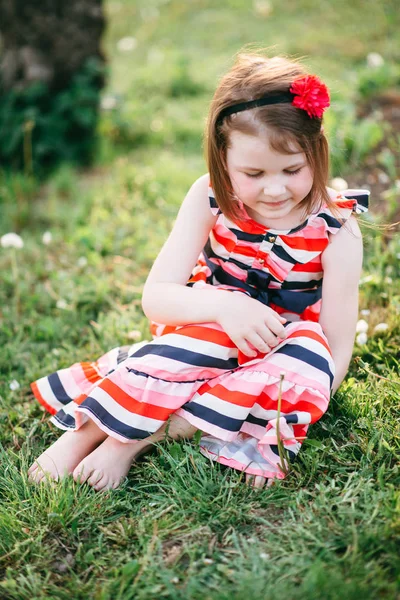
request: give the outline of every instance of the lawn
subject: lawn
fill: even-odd
[[[16,231],[25,242],[22,249],[0,248],[0,453],[0,598],[19,600],[50,599],[140,600],[153,598],[214,600],[267,599],[375,600],[400,598],[399,392],[400,332],[400,236],[397,228],[384,230],[379,227],[397,219],[400,196],[398,95],[399,19],[396,1],[275,1],[147,0],[106,2],[108,26],[103,45],[109,61],[109,80],[103,98],[97,157],[91,170],[64,164],[44,182],[33,175],[0,173],[0,235]],[[152,263],[167,236],[181,202],[192,182],[206,170],[202,152],[202,129],[216,81],[231,64],[233,54],[248,43],[275,48],[272,52],[301,56],[332,90],[332,108],[327,112],[326,126],[332,149],[332,177],[343,177],[351,187],[371,188],[371,212],[361,219],[365,246],[364,269],[360,287],[360,316],[367,334],[357,338],[349,373],[322,420],[312,427],[288,478],[259,493],[245,486],[240,473],[211,463],[199,453],[196,443],[168,443],[134,467],[120,490],[99,494],[68,479],[56,485],[34,486],[27,481],[27,466],[60,434],[30,393],[29,382],[78,360],[93,359],[112,347],[150,338],[148,324],[141,308],[141,289]],[[383,63],[374,67],[370,52],[383,56]]]

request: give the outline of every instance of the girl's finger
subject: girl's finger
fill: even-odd
[[[278,320],[279,319],[271,318],[265,320],[264,324],[268,331],[282,339],[285,339],[287,335],[286,329],[283,326]]]
[[[257,353],[254,348],[251,348],[243,337],[239,337],[229,336],[232,341],[238,350],[243,354],[250,357],[254,357],[258,354]]]
[[[270,334],[262,335],[257,331],[247,334],[246,341],[251,343],[252,346],[260,352],[265,353],[269,352],[271,349],[271,344],[269,343],[270,339],[272,344],[274,341],[274,337]]]
[[[234,342],[237,347],[241,352],[247,356],[252,357],[252,358],[257,356],[257,351],[256,351],[254,346],[250,345],[246,342],[247,341],[243,339],[236,342]]]

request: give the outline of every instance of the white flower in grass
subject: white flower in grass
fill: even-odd
[[[376,68],[381,67],[384,63],[384,59],[380,54],[375,52],[372,52],[367,55],[367,63],[368,67],[372,68]]]
[[[385,184],[389,183],[390,179],[389,175],[386,173],[382,171],[378,173],[378,181],[381,183]]]
[[[14,380],[11,381],[9,385],[10,390],[15,391],[20,388],[20,385],[18,381],[14,379]]]
[[[15,248],[19,249],[23,248],[24,244],[23,240],[18,234],[10,232],[2,236],[0,239],[1,246],[4,248]]]
[[[265,18],[269,16],[272,12],[273,8],[272,4],[267,0],[255,0],[253,4],[253,9],[257,16]]]
[[[358,334],[356,338],[356,341],[358,345],[363,345],[367,343],[368,337],[366,333],[364,332],[362,332]]]
[[[104,96],[101,100],[101,101],[100,105],[103,110],[113,110],[117,105],[117,100],[114,96],[108,95],[110,96]]]
[[[259,555],[262,560],[266,560],[270,559],[270,555],[267,553],[261,552],[263,553],[259,553],[261,554]]]
[[[377,324],[374,328],[374,333],[384,332],[384,331],[388,330],[389,327],[387,323],[382,322],[382,323]]]
[[[138,341],[141,340],[142,335],[140,331],[136,330],[133,330],[129,332],[128,331],[127,338],[134,341]]]
[[[359,284],[360,286],[366,283],[376,282],[376,279],[374,275],[368,275],[360,279]]]
[[[117,42],[117,47],[119,51],[123,52],[127,52],[131,51],[136,48],[137,44],[137,40],[133,37],[124,37]]]
[[[330,184],[333,189],[340,192],[346,190],[348,187],[348,183],[343,178],[337,177],[331,180]]]
[[[368,309],[365,309],[361,310],[361,315],[365,316],[369,316],[370,314],[370,310]]]
[[[44,245],[49,245],[52,241],[52,235],[50,231],[46,231],[43,235],[42,237],[42,241]]]
[[[68,306],[66,301],[64,299],[60,299],[58,300],[57,301],[56,306],[58,309],[65,310],[67,307]]]
[[[366,333],[368,330],[369,326],[367,322],[363,319],[362,319],[358,321],[356,327],[356,332],[359,333]]]
[[[203,562],[206,565],[210,565],[214,563],[214,560],[209,558],[205,558],[204,557]]]
[[[88,262],[86,257],[82,256],[78,258],[77,265],[79,267],[84,267],[86,266]]]

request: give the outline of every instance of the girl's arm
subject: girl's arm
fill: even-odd
[[[331,236],[330,244],[322,254],[323,277],[322,294],[322,303],[319,321],[328,340],[336,369],[336,373],[334,378],[332,392],[335,393],[347,373],[352,354],[358,317],[358,289],[362,266],[363,250],[361,233],[356,218],[352,215],[336,234]]]
[[[209,233],[218,218],[211,213],[208,197],[208,189],[209,175],[207,174],[198,179],[190,189],[182,204],[171,232],[155,261],[146,281],[143,292],[142,301],[142,307],[147,317],[154,321],[169,325],[181,325],[189,323],[216,322],[217,305],[225,294],[221,291],[214,290],[209,288],[204,290],[186,287],[187,281],[205,244]]]

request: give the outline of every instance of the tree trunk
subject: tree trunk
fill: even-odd
[[[23,168],[30,173],[45,172],[65,160],[81,164],[89,164],[93,156],[100,92],[104,84],[104,58],[100,48],[100,42],[105,23],[102,11],[102,0],[0,0],[0,40],[1,44],[0,75],[0,164],[18,169]]]
[[[96,57],[102,61],[104,60],[100,47],[100,41],[104,26],[104,19],[100,0],[0,0],[0,32],[3,52],[0,61],[0,75],[3,91],[14,89],[24,89],[34,82],[39,81],[46,83],[52,89],[61,89],[67,86],[73,74],[79,71],[88,58]]]

